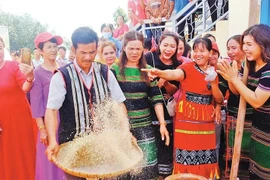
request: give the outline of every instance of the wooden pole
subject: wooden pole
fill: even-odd
[[[260,18],[261,4],[261,0],[250,0],[249,16],[248,21],[248,25],[249,27],[255,24],[261,23],[260,22]]]
[[[237,120],[236,125],[235,137],[234,146],[233,156],[231,170],[230,176],[230,180],[235,180],[237,179],[239,164],[239,162],[241,154],[241,148],[243,132],[245,119],[246,107],[246,102],[242,95],[241,94],[239,104]],[[246,61],[245,62],[243,77],[243,80],[242,80],[244,84],[247,84],[248,72]]]

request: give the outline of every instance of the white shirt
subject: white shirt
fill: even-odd
[[[9,52],[5,47],[4,50],[4,60],[11,61],[12,61],[12,59]]]
[[[34,68],[36,68],[44,62],[44,59],[40,58],[40,60],[38,61],[34,59],[32,59],[32,61]]]
[[[57,58],[56,61],[60,63],[66,63],[67,64],[71,62],[71,61],[66,58],[65,59],[61,59]]]
[[[62,76],[61,72],[56,72],[58,73],[54,74],[51,80],[50,84],[49,93],[48,97],[47,108],[52,109],[59,110],[64,102],[66,93],[67,93],[64,80]],[[112,99],[119,103],[124,102],[126,99],[115,77],[113,73],[109,70],[108,79],[108,87],[110,91]],[[78,70],[80,74],[84,80],[86,85],[88,89],[90,88],[92,81],[92,77],[93,67],[92,65],[88,74],[87,74],[80,68],[75,59],[74,61],[74,65]]]

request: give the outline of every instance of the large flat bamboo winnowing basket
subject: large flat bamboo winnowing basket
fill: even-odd
[[[52,157],[52,161],[55,165],[61,169],[66,173],[71,175],[79,177],[92,179],[105,178],[110,178],[118,176],[129,172],[135,168],[135,170],[142,161],[143,157],[143,153],[141,149],[138,145],[137,143],[133,142],[134,150],[138,154],[140,158],[139,158],[127,167],[124,169],[118,171],[112,172],[108,172],[101,174],[96,174],[84,172],[72,169],[72,168],[67,167],[57,159],[57,156],[53,155]],[[68,146],[68,143],[65,143],[61,145],[60,146],[58,154],[60,153],[64,153],[66,152],[62,149],[67,149],[66,146]]]
[[[166,178],[164,179],[167,180],[206,180],[208,179],[202,176],[197,175],[188,173],[180,173],[182,174],[177,174],[169,176]]]

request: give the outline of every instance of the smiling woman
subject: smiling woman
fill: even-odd
[[[30,92],[30,98],[33,117],[35,118],[38,129],[39,129],[37,142],[36,145],[37,150],[36,161],[36,180],[49,179],[63,179],[64,173],[54,165],[48,161],[46,156],[44,153],[46,149],[48,142],[44,119],[47,101],[48,99],[49,87],[51,79],[54,73],[58,68],[59,64],[56,60],[58,47],[63,41],[60,36],[55,36],[47,32],[45,32],[37,35],[34,41],[35,46],[44,58],[44,62],[35,69],[35,80],[32,88]]]
[[[117,57],[116,56],[116,47],[114,43],[109,41],[105,41],[105,42],[100,43],[99,48],[99,57],[101,57],[101,60],[99,62],[106,64],[110,67],[112,66],[112,64],[119,61]]]
[[[270,140],[270,114],[269,110],[270,102],[270,80],[269,76],[270,68],[270,40],[269,36],[270,32],[270,27],[262,24],[251,26],[251,27],[244,31],[241,37],[243,50],[245,53],[247,59],[246,63],[245,72],[248,71],[247,86],[242,82],[242,78],[238,78],[238,71],[237,64],[235,61],[231,67],[227,61],[221,61],[219,65],[219,72],[229,83],[229,87],[233,92],[241,95],[247,103],[254,107],[252,117],[251,115],[252,126],[251,131],[250,154],[250,170],[251,172],[250,179],[269,179],[270,175],[270,165],[265,158],[270,156],[270,148],[269,144]],[[241,69],[240,76],[243,77],[243,66]]]
[[[218,167],[215,149],[216,149],[215,134],[215,118],[213,115],[214,100],[217,103],[221,103],[223,100],[222,94],[219,89],[218,84],[218,77],[210,81],[205,80],[205,72],[212,49],[212,45],[210,39],[201,38],[194,40],[193,48],[195,61],[186,63],[173,70],[145,69],[142,71],[146,71],[151,78],[157,76],[166,80],[173,80],[180,81],[183,95],[179,99],[176,106],[177,107],[176,116],[174,122],[174,160],[173,165],[174,167],[173,174],[178,174],[184,172],[196,174],[209,178],[213,176],[213,175],[218,176]],[[208,157],[206,159],[201,157]]]
[[[162,36],[160,37],[158,50],[153,52],[148,52],[145,56],[147,63],[148,64],[153,67],[164,70],[165,69],[176,69],[182,63],[177,60],[177,48],[179,44],[178,38],[176,34],[172,32],[164,32]],[[152,115],[153,119],[152,120],[157,139],[158,153],[158,167],[159,175],[164,177],[168,175],[172,174],[173,154],[173,142],[167,147],[164,142],[160,140],[160,130],[159,132],[160,127],[157,116],[154,112]],[[167,109],[165,105],[169,100],[169,99],[178,89],[179,85],[179,81],[168,81],[158,77],[158,85],[163,95],[165,103],[163,103],[164,115],[167,124],[167,128],[170,134],[170,139],[174,138],[173,137],[173,118],[168,114]]]

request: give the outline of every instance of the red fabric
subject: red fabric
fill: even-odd
[[[35,118],[32,119],[33,128],[34,138],[34,142],[37,142],[38,134],[38,129],[39,131]]]
[[[173,174],[189,173],[202,176],[207,178],[208,179],[214,179],[215,176],[217,180],[218,178],[219,180],[219,171],[217,163],[213,164],[209,164],[193,166],[194,167],[178,164],[174,164],[174,169]],[[181,172],[180,170],[181,168]]]
[[[139,0],[133,0],[128,0],[128,10],[133,12],[138,18],[143,20],[146,19],[145,10],[141,7],[140,2]],[[134,27],[138,22],[136,19],[132,19],[132,23]],[[137,2],[137,6],[135,2],[135,1]],[[137,12],[138,14],[135,13]]]
[[[114,30],[114,32],[113,37],[116,38],[117,38],[122,35],[126,32],[130,31],[129,30],[128,26],[125,24],[122,25],[122,26]]]
[[[215,133],[209,134],[192,134],[177,132],[177,130],[194,131],[202,132],[202,131],[206,132],[213,131],[215,130],[215,126],[214,123],[200,124],[177,121],[174,122],[175,125],[174,138],[174,148],[176,148],[183,149],[189,151],[196,150],[200,150],[215,149],[216,143],[215,145],[216,140]],[[207,178],[213,178],[214,176],[218,177],[219,175],[218,163],[207,164],[203,164],[194,166],[181,164],[177,163],[174,160],[174,169],[173,173],[175,174],[184,173],[190,173],[203,176]],[[175,149],[174,150],[174,155],[175,153]]]
[[[30,180],[35,178],[35,160],[36,154],[35,139],[35,135],[33,129],[35,121],[33,121],[30,108],[25,92],[23,92],[21,88],[26,79],[19,69],[17,62],[13,61],[6,61],[4,66],[0,70],[0,113],[0,127],[3,129],[2,134],[0,137],[0,179],[11,179]]]
[[[176,149],[180,149],[189,151],[210,150],[215,149],[216,143],[214,118],[211,117],[213,110],[213,103],[209,105],[204,105],[191,102],[186,100],[186,92],[190,92],[203,95],[210,95],[213,93],[207,87],[207,83],[204,79],[205,75],[200,72],[195,67],[195,62],[188,62],[178,67],[184,70],[186,74],[186,78],[181,82],[182,92],[183,94],[178,102],[176,106],[176,117],[174,123],[174,154],[176,153]],[[191,173],[203,176],[207,178],[213,177],[214,175],[218,176],[218,163],[195,165],[186,165],[178,163],[174,160],[174,174],[183,173]],[[218,81],[218,78],[215,79]]]
[[[175,133],[175,136],[173,136],[177,139],[182,139],[182,141],[176,141],[174,145],[179,148],[181,149],[192,150],[198,150],[202,148],[203,147],[208,147],[205,149],[215,149],[215,142],[214,144],[211,142],[215,141],[215,133],[213,134],[199,135],[189,134],[179,133]],[[199,123],[195,124],[184,122],[176,122],[175,129],[180,129],[182,130],[183,128],[187,131],[212,131],[216,128],[215,127],[214,123],[200,124]],[[196,138],[193,137],[196,136]]]
[[[205,79],[205,75],[199,72],[195,67],[195,62],[188,62],[179,66],[178,68],[180,68],[184,70],[186,74],[186,76],[185,80],[181,81],[182,90],[192,92],[199,94],[208,95],[212,94],[210,90],[207,87],[207,82],[203,79]],[[216,81],[218,81],[218,77],[217,76]]]

